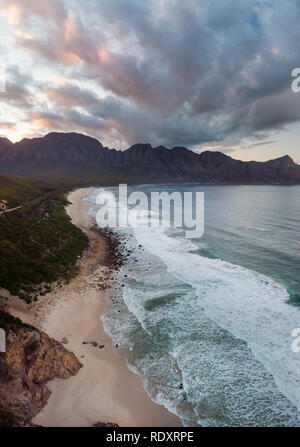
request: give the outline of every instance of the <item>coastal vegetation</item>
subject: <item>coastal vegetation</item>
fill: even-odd
[[[65,210],[67,204],[66,193],[70,187],[62,188],[56,185],[37,181],[0,176],[0,202],[2,206],[0,213],[0,287],[8,290],[13,294],[19,296],[27,302],[36,301],[51,291],[53,282],[57,281],[58,287],[64,280],[68,281],[77,271],[76,262],[88,245],[88,237],[72,223]],[[0,328],[5,331],[6,343],[6,351],[0,353],[0,427],[17,426],[36,426],[30,421],[46,404],[50,394],[46,383],[55,378],[65,379],[76,374],[82,366],[73,353],[66,350],[62,344],[50,338],[44,333],[32,326],[24,323],[6,312],[5,302],[0,301]]]
[[[20,179],[4,176],[0,176],[0,201],[7,201],[7,206],[12,207],[17,206],[23,202],[29,201],[35,199],[41,195],[41,189],[35,185],[33,181],[25,181]]]
[[[51,291],[51,283],[58,280],[68,280],[77,272],[76,262],[88,245],[88,238],[83,232],[72,224],[70,219],[65,211],[65,207],[68,203],[65,197],[67,190],[43,183],[34,183],[30,181],[12,179],[8,177],[0,177],[0,200],[8,200],[8,207],[23,206],[18,210],[0,215],[0,287],[8,290],[13,294],[18,295],[28,302],[35,300]]]

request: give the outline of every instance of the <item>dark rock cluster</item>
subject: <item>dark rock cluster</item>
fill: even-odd
[[[82,366],[73,353],[65,349],[62,344],[40,331],[3,312],[0,312],[0,327],[4,329],[6,334],[6,353],[0,353],[0,426],[15,425],[28,426],[32,425],[30,421],[46,404],[51,393],[47,386],[47,382],[56,378],[66,379],[76,374]]]

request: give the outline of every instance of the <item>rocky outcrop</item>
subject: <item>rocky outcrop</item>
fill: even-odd
[[[300,167],[288,156],[265,162],[245,162],[234,159],[220,152],[205,151],[199,154],[183,147],[176,147],[171,149],[161,146],[154,148],[149,144],[137,144],[124,151],[120,151],[103,147],[101,143],[95,139],[78,133],[51,133],[42,138],[24,139],[14,144],[5,138],[0,138],[0,173],[8,175],[53,179],[68,178],[74,183],[106,183],[113,184],[117,182],[138,183],[187,183],[230,184],[300,184]]]
[[[32,425],[30,421],[46,404],[51,393],[47,386],[47,382],[55,378],[67,379],[77,373],[82,366],[73,353],[66,350],[61,344],[40,331],[3,312],[0,312],[0,327],[4,329],[6,334],[6,353],[0,352],[0,426],[14,425],[21,426],[28,426]]]

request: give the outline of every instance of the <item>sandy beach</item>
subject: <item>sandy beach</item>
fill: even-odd
[[[109,269],[101,263],[105,255],[106,241],[92,230],[93,220],[88,214],[88,203],[82,200],[89,189],[80,189],[70,193],[68,198],[71,203],[66,209],[74,223],[89,235],[90,247],[80,264],[80,274],[64,287],[49,294],[41,310],[38,304],[32,305],[30,312],[35,315],[34,324],[55,339],[66,342],[65,346],[76,355],[83,366],[77,375],[67,380],[56,379],[48,384],[52,394],[46,406],[32,421],[38,425],[57,427],[61,426],[76,427],[91,426],[99,421],[105,423],[112,422],[124,427],[143,426],[164,426],[171,427],[182,426],[179,418],[167,411],[164,407],[153,402],[147,394],[139,377],[128,369],[121,351],[115,347],[103,328],[101,316],[105,311],[105,304],[112,292],[109,286]],[[15,314],[26,320],[26,312],[22,309],[10,309]]]

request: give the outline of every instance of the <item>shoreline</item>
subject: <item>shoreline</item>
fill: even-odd
[[[148,395],[139,376],[128,368],[124,355],[113,343],[104,330],[101,317],[105,312],[106,301],[113,292],[109,284],[111,271],[104,261],[105,256],[109,248],[105,239],[93,229],[94,223],[93,218],[88,215],[89,204],[82,200],[90,188],[82,188],[69,193],[68,200],[72,203],[66,209],[74,224],[89,236],[90,246],[87,252],[79,262],[80,272],[72,281],[61,289],[57,289],[48,295],[40,310],[40,303],[33,305],[30,310],[36,312],[34,324],[50,336],[65,343],[66,348],[74,353],[83,366],[77,375],[67,380],[56,379],[47,384],[52,393],[46,406],[33,420],[35,424],[52,427],[80,427],[91,426],[99,421],[106,423],[115,423],[122,427],[177,427],[182,426],[181,420],[162,405],[155,403]]]

